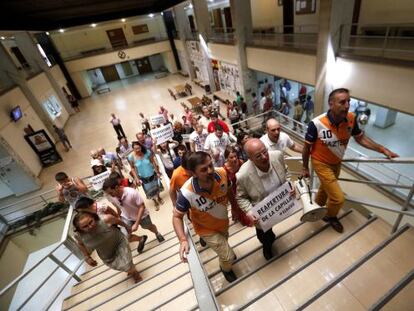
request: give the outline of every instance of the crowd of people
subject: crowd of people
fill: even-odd
[[[127,272],[137,282],[142,279],[133,262],[128,242],[138,242],[137,250],[140,254],[144,249],[147,236],[134,234],[140,226],[152,232],[160,243],[165,239],[150,218],[151,214],[137,188],[141,185],[147,200],[152,200],[157,212],[164,203],[160,195],[164,188],[161,177],[164,170],[170,181],[169,195],[173,206],[172,215],[174,228],[180,243],[179,255],[185,263],[189,245],[184,230],[183,217],[187,215],[200,239],[200,245],[209,247],[217,253],[221,270],[228,283],[238,279],[231,266],[237,257],[228,242],[230,219],[245,226],[254,226],[265,258],[269,260],[274,256],[273,243],[276,237],[272,229],[263,232],[251,208],[291,178],[285,163],[285,150],[289,150],[303,154],[303,176],[309,176],[309,160],[322,182],[315,200],[319,205],[328,207],[328,215],[323,219],[339,233],[344,229],[336,216],[344,203],[344,196],[337,180],[344,151],[351,136],[363,146],[382,153],[389,158],[399,156],[371,140],[360,130],[353,114],[348,112],[350,100],[349,91],[345,89],[336,89],[330,95],[328,112],[309,121],[304,147],[293,141],[287,133],[281,131],[281,124],[272,117],[266,119],[263,136],[249,131],[248,122],[243,123],[248,114],[247,104],[238,92],[235,102],[226,102],[227,114],[223,117],[218,98],[204,96],[199,112],[192,110],[182,103],[183,109],[182,117],[178,119],[161,105],[158,114],[163,116],[163,122],[155,126],[140,112],[141,129],[136,135],[136,140],[130,143],[127,139],[121,125],[121,120],[112,113],[110,121],[118,137],[116,152],[108,152],[103,148],[91,151],[91,166],[94,176],[110,170],[102,188],[113,208],[90,198],[87,187],[80,178],[72,178],[63,172],[56,174],[57,188],[60,199],[71,204],[77,212],[73,222],[78,242],[88,264],[97,265],[90,255],[94,249],[105,264],[114,269]],[[151,130],[159,126],[172,124],[173,134],[170,140],[160,143],[151,136]],[[252,113],[259,109],[263,112],[273,91],[265,88],[262,94],[267,99],[259,101],[253,95]],[[231,217],[228,216],[228,203],[231,207]],[[306,104],[307,96],[301,98]]]

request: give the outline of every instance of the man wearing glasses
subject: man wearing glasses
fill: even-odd
[[[258,220],[254,216],[251,211],[252,207],[261,201],[287,181],[287,168],[285,165],[282,151],[268,151],[264,143],[259,139],[252,138],[245,143],[244,148],[249,160],[242,165],[239,171],[236,175],[237,181],[237,190],[236,199],[241,209],[245,212],[252,222],[257,224]],[[273,257],[272,245],[276,238],[272,228],[265,232],[256,225],[256,231],[257,237],[263,246],[263,255],[268,260]]]

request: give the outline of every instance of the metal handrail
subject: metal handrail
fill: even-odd
[[[56,269],[52,270],[46,277],[47,280],[53,275],[58,268],[61,268],[65,271],[69,272],[68,279],[74,278],[75,280],[80,281],[80,277],[75,274],[83,262],[82,260],[74,270],[67,267],[64,263],[67,257],[61,261],[56,258],[53,254],[58,249],[63,245],[64,245],[68,237],[70,227],[73,214],[73,206],[70,206],[67,214],[61,238],[59,243],[50,251],[34,265],[29,269],[21,274],[12,281],[5,287],[0,291],[0,297],[6,293],[17,284],[25,278],[34,270],[39,266],[47,259],[52,259],[57,265]],[[41,282],[33,291],[20,307],[23,307],[34,295],[46,282]],[[51,299],[52,303],[56,300],[61,291],[60,289]],[[72,251],[69,256],[73,254]]]

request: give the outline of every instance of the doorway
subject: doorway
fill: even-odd
[[[213,10],[213,19],[214,27],[217,28],[222,31],[223,25],[223,23],[221,13],[221,9],[219,8]]]
[[[116,65],[111,65],[109,66],[101,67],[101,71],[106,83],[108,83],[114,81],[120,80],[120,78],[115,66]]]
[[[290,34],[294,32],[293,30],[294,20],[294,7],[293,0],[283,0],[283,17],[284,33],[286,34]]]
[[[139,59],[135,60],[138,70],[140,74],[150,73],[153,72],[151,64],[148,57],[146,57]]]
[[[124,72],[125,76],[129,76],[133,74],[132,68],[130,63],[128,62],[130,61],[125,61],[127,62],[122,62],[121,65]]]
[[[107,30],[106,32],[107,34],[111,44],[113,48],[119,48],[127,46],[127,41],[123,31],[122,28],[118,28],[116,29]]]
[[[232,28],[232,20],[231,11],[230,7],[226,7],[223,9],[225,20],[226,29]]]
[[[11,47],[10,49],[11,51],[15,56],[23,68],[30,68],[30,66],[27,61],[18,47]]]
[[[189,15],[188,17],[190,25],[191,31],[194,32],[195,30],[195,26],[194,19],[193,15]]]

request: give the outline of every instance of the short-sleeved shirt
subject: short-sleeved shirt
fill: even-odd
[[[221,138],[217,137],[215,133],[212,133],[207,136],[204,147],[205,150],[210,151],[215,148],[219,150],[223,155],[226,148],[230,143],[230,141],[229,136],[225,133],[220,137]]]
[[[260,139],[265,145],[269,152],[270,151],[278,150],[281,151],[285,151],[286,148],[291,148],[295,145],[294,144],[293,140],[289,137],[289,135],[283,132],[280,132],[278,142],[276,143],[273,142],[269,139],[268,134],[263,135]]]
[[[223,168],[215,169],[213,186],[211,192],[201,188],[198,182],[197,178],[191,177],[182,187],[177,199],[176,210],[182,213],[189,211],[194,229],[197,234],[201,236],[217,233],[226,233],[228,230],[229,222],[227,209],[228,199],[227,195],[228,183],[226,171]]]
[[[312,145],[311,152],[311,156],[312,158],[327,164],[336,164],[340,163],[345,152],[348,143],[351,136],[358,136],[363,134],[359,127],[354,114],[349,111],[347,116],[343,121],[336,125],[329,110],[328,112],[313,119],[308,125],[308,129],[305,138],[305,142]]]
[[[203,151],[205,142],[208,135],[208,133],[204,128],[201,134],[199,134],[195,131],[191,133],[189,137],[189,141],[195,144],[195,151]]]
[[[179,166],[179,167],[175,169],[171,178],[170,183],[170,188],[174,190],[175,191],[179,191],[181,188],[185,183],[191,176],[182,166]]]
[[[123,187],[123,194],[121,199],[112,196],[108,196],[109,201],[120,209],[122,213],[121,216],[129,220],[136,221],[138,214],[139,208],[144,202],[138,191],[138,190],[128,187]],[[144,205],[144,212],[141,218],[144,218],[150,214],[147,209]]]
[[[135,167],[138,172],[139,177],[147,178],[153,176],[155,172],[152,164],[150,159],[151,155],[150,151],[147,150],[143,157],[140,159],[136,158],[132,152],[128,157],[128,160],[134,163]]]
[[[118,126],[120,123],[120,119],[118,118],[111,118],[110,120],[110,124],[111,122],[113,126]]]

